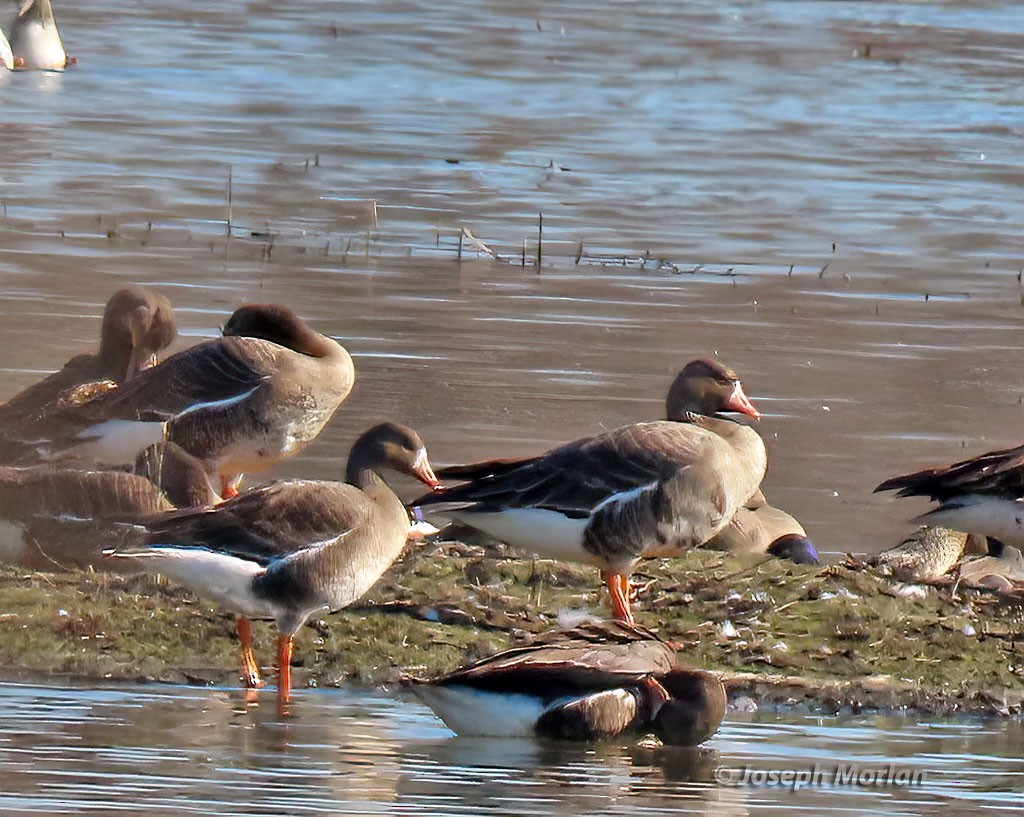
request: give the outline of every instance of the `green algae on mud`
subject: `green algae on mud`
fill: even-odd
[[[803,567],[772,559],[749,564],[719,553],[696,551],[683,558],[648,561],[633,578],[641,593],[635,608],[638,622],[679,644],[681,662],[720,671],[732,694],[745,693],[761,703],[808,703],[836,711],[845,708],[908,708],[940,712],[1020,713],[1024,696],[1024,614],[1021,602],[987,592],[947,585],[930,585],[911,590],[878,573],[841,566]],[[583,566],[520,558],[455,542],[414,543],[360,604],[312,623],[298,635],[295,654],[297,684],[391,683],[405,674],[436,675],[556,626],[560,609],[605,615],[596,572]],[[232,684],[237,676],[238,648],[233,617],[173,585],[146,577],[89,572],[37,573],[6,566],[0,570],[0,659],[8,672],[57,673],[102,678]],[[272,624],[255,624],[257,658],[269,664],[273,641]]]

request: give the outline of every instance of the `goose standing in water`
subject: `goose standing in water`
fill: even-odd
[[[102,319],[99,351],[94,354],[84,354],[73,357],[60,370],[22,391],[0,406],[0,436],[18,437],[23,433],[31,433],[31,425],[56,412],[68,404],[86,399],[94,393],[129,381],[145,368],[155,363],[157,354],[173,342],[177,333],[174,311],[170,301],[164,296],[138,286],[131,286],[117,290],[107,302]]]
[[[50,0],[22,0],[10,30],[10,44],[16,58],[22,63],[17,67],[29,70],[62,70],[68,65],[68,59],[58,31]]]
[[[458,735],[505,737],[537,737],[589,741],[654,731],[665,744],[695,746],[713,736],[725,714],[726,694],[720,679],[711,672],[676,667],[675,650],[647,630],[611,623],[556,634],[555,639],[506,650],[431,681],[409,680],[413,692]]]
[[[506,543],[547,558],[588,563],[600,568],[611,598],[614,618],[631,623],[628,576],[640,558],[675,554],[700,545],[715,536],[758,489],[768,460],[762,439],[751,427],[720,416],[720,412],[739,412],[755,418],[760,416],[745,394],[736,373],[714,360],[693,360],[684,367],[672,385],[666,401],[668,420],[630,425],[563,445],[536,457],[512,460],[495,460],[439,470],[440,477],[458,479],[464,483],[420,498],[418,505],[446,504],[439,514],[468,525]]]
[[[135,560],[149,572],[162,574],[237,613],[244,681],[252,688],[261,684],[258,666],[252,653],[249,618],[274,619],[278,630],[278,699],[282,707],[289,701],[292,643],[296,632],[312,614],[341,610],[364,595],[402,552],[411,523],[405,506],[378,473],[386,468],[409,474],[431,487],[438,486],[423,443],[412,429],[392,423],[382,423],[365,432],[352,446],[344,483],[306,480],[280,481],[255,488],[208,509],[176,512],[155,517],[146,524],[149,546],[115,552],[113,556]]]
[[[351,357],[339,343],[312,330],[287,307],[256,303],[238,308],[224,325],[221,338],[193,346],[148,369],[120,387],[62,411],[23,436],[21,443],[8,451],[0,441],[0,460],[19,464],[66,459],[115,465],[129,463],[147,446],[165,440],[174,442],[205,463],[210,476],[220,478],[225,495],[234,495],[241,474],[264,470],[281,459],[296,454],[313,441],[352,388],[355,375]]]

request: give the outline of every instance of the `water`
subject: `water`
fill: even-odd
[[[471,2],[126,2],[57,5],[65,43],[80,64],[63,74],[0,74],[0,400],[95,343],[103,302],[127,281],[153,285],[173,298],[186,342],[209,336],[243,300],[282,301],[346,344],[358,364],[357,388],[316,445],[268,476],[339,477],[349,443],[383,416],[409,422],[422,434],[436,463],[526,453],[605,427],[659,416],[667,383],[690,356],[716,354],[743,374],[771,451],[767,496],[800,518],[824,554],[877,550],[897,541],[924,504],[871,496],[872,487],[893,473],[1019,442],[1024,388],[1021,375],[1022,67],[1020,8],[1014,3],[692,2],[573,3]],[[283,725],[261,711],[241,712],[233,692],[188,689],[5,686],[0,759],[3,811],[276,813],[379,812],[745,813],[771,808],[907,814],[1021,808],[1020,724],[873,718],[834,720],[790,714],[727,722],[709,760],[607,747],[595,750],[455,741],[410,700],[347,692],[302,693],[298,719]],[[730,788],[713,784],[713,769],[890,760],[928,770],[927,785],[912,788]],[[463,226],[501,257],[494,261],[464,237]],[[541,275],[535,269],[539,213],[544,213]]]
[[[111,813],[260,815],[280,813],[437,815],[522,814],[738,814],[793,811],[892,815],[933,814],[940,805],[961,813],[1019,813],[1024,797],[1021,725],[965,720],[940,722],[903,717],[865,716],[841,719],[771,714],[730,716],[706,749],[646,748],[616,743],[587,746],[534,741],[456,738],[414,699],[368,691],[310,690],[297,694],[296,717],[282,724],[273,715],[272,692],[266,694],[269,706],[245,708],[237,691],[149,686],[63,687],[30,685],[0,686],[4,723],[0,730],[0,807],[6,815]],[[898,782],[916,774],[913,784],[853,785],[834,782],[836,767],[864,776],[881,773]],[[768,772],[818,774],[814,786],[756,785]]]

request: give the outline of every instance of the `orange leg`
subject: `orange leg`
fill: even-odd
[[[286,714],[286,707],[290,700],[291,673],[290,671],[293,641],[291,636],[279,635],[277,655],[278,661],[278,701],[282,714]]]
[[[609,591],[613,618],[631,625],[635,623],[630,609],[629,596],[629,583],[628,578],[625,574],[602,571],[602,577]]]
[[[239,489],[244,475],[241,474],[234,477],[221,476],[221,495],[222,499],[229,499],[239,495]]]
[[[249,620],[240,616],[237,620],[237,631],[242,647],[242,678],[247,688],[254,689],[263,686],[258,665],[252,652],[251,637],[251,626]]]

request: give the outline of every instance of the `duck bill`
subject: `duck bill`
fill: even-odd
[[[440,482],[436,476],[428,459],[426,449],[421,448],[418,452],[410,468],[410,473],[419,480],[431,488],[436,491],[441,489]]]
[[[731,396],[725,405],[725,410],[741,413],[757,419],[762,415],[753,405],[744,392],[741,383],[737,381]]]

